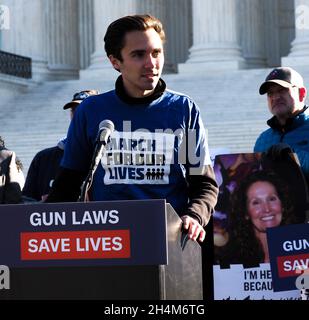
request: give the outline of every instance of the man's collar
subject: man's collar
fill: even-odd
[[[166,83],[160,78],[156,87],[153,93],[150,95],[146,97],[140,98],[136,98],[129,96],[126,92],[123,83],[122,75],[117,78],[115,86],[116,88],[116,93],[119,98],[124,102],[130,104],[136,104],[140,105],[145,104],[149,104],[153,101],[159,98],[164,92],[166,88]]]
[[[268,125],[273,129],[284,132],[287,131],[288,131],[292,128],[293,124],[294,123],[296,118],[298,118],[298,116],[302,114],[307,110],[308,106],[305,105],[305,106],[291,117],[287,119],[285,125],[281,125],[278,120],[276,116],[274,116],[270,119],[267,122]]]

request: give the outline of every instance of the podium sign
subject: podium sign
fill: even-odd
[[[82,203],[68,203],[0,206],[0,264],[7,266],[9,270],[9,290],[0,290],[0,299],[126,299],[173,299],[202,299],[202,278],[201,247],[194,241],[183,242],[182,221],[172,207],[163,200],[133,200],[131,201],[117,201]]]
[[[9,267],[91,266],[132,265],[167,265],[167,244],[165,200],[137,200],[135,201],[112,201],[106,202],[37,204],[17,205],[6,205],[0,206],[0,263]]]

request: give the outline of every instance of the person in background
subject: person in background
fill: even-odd
[[[22,203],[22,190],[24,183],[24,176],[22,170],[22,165],[20,161],[16,157],[15,151],[8,150],[5,146],[4,140],[0,136],[0,204],[15,204]]]
[[[61,160],[63,155],[66,141],[66,138],[60,140],[56,146],[44,149],[38,152],[33,159],[30,165],[23,190],[22,190],[24,201],[40,201],[45,199],[50,191],[60,165]],[[98,90],[85,90],[75,93],[72,100],[63,106],[64,110],[70,109],[70,119],[72,119],[76,109],[82,101],[90,96],[98,94]]]
[[[268,108],[273,117],[266,122],[270,128],[260,134],[256,141],[254,148],[254,152],[265,152],[273,161],[285,159],[288,154],[292,153],[296,153],[302,170],[308,185],[309,179],[309,109],[305,104],[305,100],[307,92],[302,76],[298,72],[291,68],[287,67],[280,67],[272,70],[259,88],[259,93],[267,95]]]
[[[88,99],[80,105],[70,125],[64,156],[61,164],[63,168],[56,180],[46,202],[76,201],[80,192],[80,187],[89,169],[96,142],[99,124],[103,120],[108,119],[112,121],[115,127],[105,153],[95,173],[89,195],[90,201],[145,199],[164,199],[172,205],[181,218],[190,239],[203,241],[205,237],[204,227],[208,223],[217,200],[218,190],[209,154],[205,130],[198,107],[194,101],[186,95],[168,90],[161,76],[164,63],[164,48],[165,34],[161,22],[156,18],[149,15],[133,15],[120,18],[110,24],[104,37],[106,53],[114,69],[121,73],[116,82],[114,90]]]

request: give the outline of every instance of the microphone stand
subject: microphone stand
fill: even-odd
[[[93,180],[94,174],[103,155],[106,145],[109,143],[111,134],[114,130],[114,125],[112,121],[108,120],[104,120],[100,122],[98,135],[96,140],[95,149],[92,158],[90,168],[85,180],[83,182],[81,188],[81,192],[77,202],[86,202],[90,200],[87,197],[88,191],[90,190]]]
[[[91,162],[90,168],[88,173],[85,179],[82,184],[81,188],[81,192],[79,198],[78,197],[78,202],[88,202],[88,197],[87,199],[88,192],[91,187],[93,180],[93,176],[103,155],[103,151],[105,150],[105,146],[109,142],[103,141],[104,142],[98,141],[95,148]]]

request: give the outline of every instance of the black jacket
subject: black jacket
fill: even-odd
[[[16,156],[14,152],[6,149],[6,148],[1,146],[0,149],[0,204],[14,204],[22,202],[22,195],[21,190],[23,186],[24,182],[24,177],[21,168],[16,161]]]
[[[41,151],[36,154],[32,161],[27,174],[25,185],[23,189],[23,196],[40,201],[42,200],[42,195],[47,195],[50,191],[60,165],[60,162],[64,152],[62,149],[57,146],[48,148]]]

